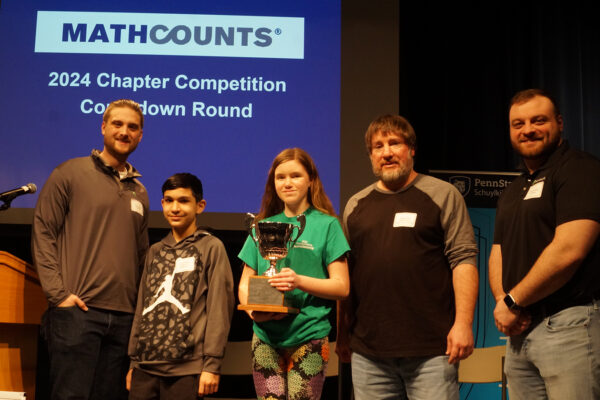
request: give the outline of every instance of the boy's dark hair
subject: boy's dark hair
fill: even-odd
[[[199,178],[194,175],[190,173],[176,173],[167,179],[162,186],[162,191],[163,197],[166,190],[173,190],[179,188],[190,188],[197,202],[201,201],[203,198],[203,191],[202,184]]]

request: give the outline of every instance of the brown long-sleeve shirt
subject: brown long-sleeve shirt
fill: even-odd
[[[147,227],[149,204],[146,188],[136,179],[140,174],[129,165],[127,178],[120,179],[117,172],[102,161],[97,151],[93,151],[91,156],[72,159],[61,164],[50,175],[39,196],[34,215],[32,239],[32,252],[43,289],[51,306],[57,306],[71,294],[78,295],[89,307],[133,313],[135,309],[137,289],[145,252],[148,247]]]

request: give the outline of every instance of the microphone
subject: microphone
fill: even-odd
[[[29,183],[19,188],[0,193],[0,200],[5,201],[10,201],[16,197],[25,194],[29,193],[34,194],[37,190],[37,186],[33,183]]]

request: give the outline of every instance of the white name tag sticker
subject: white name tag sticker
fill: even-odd
[[[414,227],[416,222],[417,217],[417,213],[403,212],[399,213],[396,213],[394,218],[393,227]]]
[[[177,258],[175,263],[174,274],[177,273],[183,272],[194,271],[195,267],[195,257],[187,257],[185,258]]]
[[[139,200],[131,198],[131,211],[135,212],[143,216],[144,214],[144,209],[142,204]]]
[[[539,198],[541,198],[544,184],[544,181],[540,181],[535,183],[529,188],[529,189],[524,199],[525,200]]]

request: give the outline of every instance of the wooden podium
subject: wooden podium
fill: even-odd
[[[38,276],[33,267],[24,261],[4,251],[0,251],[0,391],[17,391],[26,392],[27,400],[35,398],[35,389],[38,333],[42,315],[47,307],[47,302],[42,290]]]

